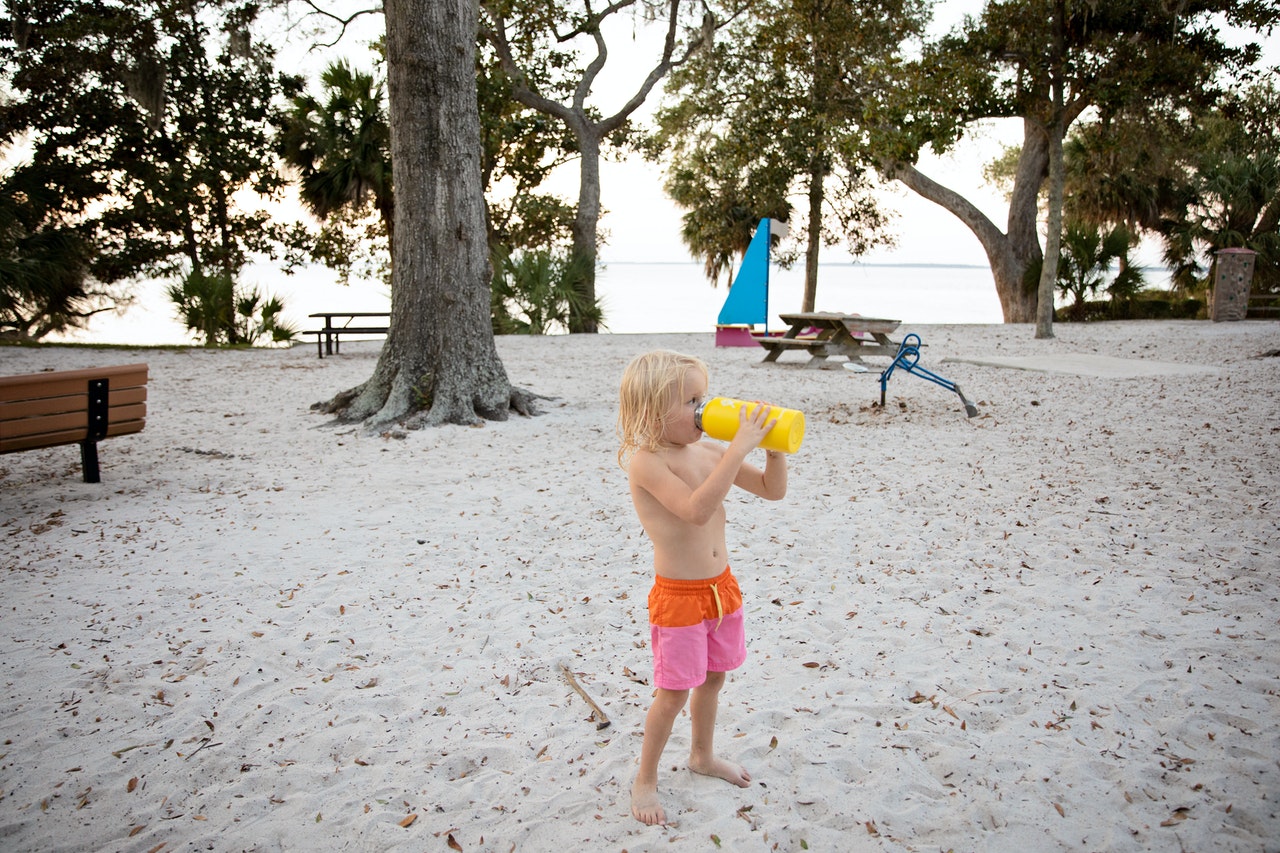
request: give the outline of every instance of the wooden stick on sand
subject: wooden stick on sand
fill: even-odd
[[[561,662],[560,667],[569,684],[587,703],[592,709],[597,720],[596,729],[602,730],[610,726],[610,721],[607,716],[578,683],[574,675],[566,665]]]

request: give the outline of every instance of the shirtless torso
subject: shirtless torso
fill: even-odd
[[[716,506],[705,523],[698,524],[681,517],[669,509],[633,477],[630,487],[637,514],[654,547],[654,567],[657,575],[680,580],[714,577],[724,570],[728,562],[726,539],[726,514],[722,502]],[[687,445],[664,448],[654,453],[643,453],[648,459],[638,459],[642,466],[661,465],[670,471],[692,492],[706,482],[725,454],[725,446],[699,441]]]

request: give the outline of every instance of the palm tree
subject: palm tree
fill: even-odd
[[[394,240],[394,203],[390,149],[390,133],[386,110],[384,85],[371,74],[353,70],[345,61],[330,64],[321,77],[325,99],[323,103],[311,95],[299,95],[282,123],[280,141],[283,158],[300,173],[301,199],[321,222],[340,209],[350,206],[359,207],[371,202],[378,212],[390,242]]]
[[[491,315],[495,334],[546,334],[558,330],[567,331],[573,317],[586,317],[599,325],[603,322],[603,314],[598,304],[584,303],[580,285],[584,272],[583,261],[566,250],[546,249],[528,249],[513,253],[497,250],[494,261],[494,273],[491,286]]]
[[[685,152],[676,152],[664,187],[673,200],[686,211],[682,216],[681,238],[692,254],[703,259],[705,278],[717,286],[722,275],[731,285],[738,264],[747,250],[759,220],[766,217],[785,222],[792,208],[786,200],[787,175],[771,166],[755,167],[741,160],[741,149],[735,151],[731,141],[720,139]]]
[[[1162,122],[1155,131],[1148,123],[1125,116],[1115,116],[1106,121],[1082,127],[1064,145],[1067,188],[1066,215],[1071,220],[1101,227],[1122,225],[1136,238],[1143,230],[1154,230],[1160,226],[1162,213],[1173,203],[1172,174],[1178,147],[1170,141],[1185,138],[1185,130],[1170,122]]]
[[[1074,295],[1074,302],[1070,308],[1072,320],[1083,321],[1086,317],[1086,300],[1105,286],[1114,296],[1123,298],[1133,295],[1142,285],[1142,276],[1129,262],[1128,255],[1132,242],[1129,232],[1122,226],[1117,226],[1104,234],[1097,226],[1068,221],[1063,232],[1057,279],[1057,289],[1065,295]],[[1119,261],[1119,272],[1111,282],[1106,282],[1111,263]]]
[[[1193,178],[1192,189],[1196,203],[1187,207],[1184,214],[1171,223],[1165,234],[1167,259],[1194,263],[1200,257],[1206,258],[1211,271],[1218,251],[1229,248],[1250,248],[1258,253],[1254,277],[1258,292],[1266,292],[1276,283],[1276,271],[1280,266],[1280,236],[1276,224],[1280,211],[1280,160],[1274,152],[1250,152],[1241,154],[1226,150],[1205,153]]]

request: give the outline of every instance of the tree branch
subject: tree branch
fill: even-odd
[[[591,13],[589,0],[584,4],[587,10],[587,17],[580,26],[564,33],[555,32],[556,40],[560,43],[567,43],[581,34],[598,32],[600,23],[616,12],[635,4],[636,0],[616,0],[599,13]]]
[[[664,48],[661,60],[650,72],[636,93],[612,116],[599,122],[597,126],[604,133],[609,133],[621,126],[646,100],[658,82],[673,69],[683,65],[700,49],[707,43],[717,26],[709,10],[704,15],[703,26],[698,36],[692,39],[678,59],[672,60],[679,27],[678,19],[680,0],[672,0],[668,20],[668,28],[664,43]]]
[[[587,16],[583,23],[570,32],[556,35],[557,42],[564,42],[575,36],[590,34],[596,45],[597,53],[585,70],[575,89],[572,105],[565,105],[543,95],[532,86],[527,75],[516,59],[507,35],[508,21],[488,3],[481,3],[491,22],[491,26],[481,19],[480,35],[493,46],[503,69],[511,80],[513,97],[519,102],[533,109],[559,118],[572,126],[588,126],[600,137],[617,130],[646,100],[659,81],[674,68],[681,66],[704,45],[716,26],[708,11],[704,18],[704,25],[699,35],[693,38],[679,57],[674,58],[679,27],[679,14],[683,0],[671,0],[662,56],[633,96],[614,114],[593,124],[586,118],[585,103],[592,86],[608,60],[608,50],[599,26],[606,17],[634,4],[635,0],[616,0],[599,12],[592,12],[587,2]]]
[[[888,177],[899,181],[923,197],[947,210],[958,218],[974,233],[990,257],[994,257],[1003,251],[1004,233],[978,208],[958,193],[926,176],[913,165],[901,162],[882,162],[881,171]]]
[[[494,47],[503,70],[510,79],[513,97],[519,102],[533,109],[556,117],[573,126],[576,120],[575,112],[562,104],[544,96],[530,84],[526,73],[515,59],[507,34],[507,23],[505,17],[495,13],[485,3],[485,10],[492,19],[494,26],[487,26],[482,16],[479,27],[479,34]]]
[[[300,0],[303,4],[311,9],[310,14],[329,19],[339,25],[339,34],[332,42],[313,45],[313,47],[330,48],[340,42],[345,35],[347,28],[358,18],[365,15],[383,14],[384,10],[381,6],[373,8],[359,10],[344,18],[318,6],[314,0]]]
[[[1263,208],[1257,223],[1254,227],[1251,237],[1255,237],[1270,232],[1274,232],[1280,224],[1280,191],[1277,191]]]

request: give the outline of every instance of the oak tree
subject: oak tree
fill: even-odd
[[[579,193],[572,230],[572,262],[583,271],[579,304],[595,305],[595,276],[601,208],[600,158],[606,141],[612,134],[621,133],[661,79],[700,48],[716,25],[713,16],[701,14],[705,6],[688,0],[614,0],[599,7],[588,0],[482,0],[481,34],[494,50],[517,101],[563,123],[575,137],[580,161]],[[629,97],[611,113],[602,113],[588,100],[610,56],[603,28],[629,10],[657,16],[664,35],[659,56],[651,63]],[[596,318],[579,314],[571,317],[571,332],[597,332]]]
[[[971,17],[955,32],[931,45],[916,64],[911,85],[889,95],[877,105],[881,167],[885,174],[953,213],[975,234],[988,256],[1006,322],[1037,322],[1037,336],[1051,336],[1051,289],[1044,290],[1057,263],[1046,258],[1039,241],[1038,198],[1052,172],[1047,249],[1052,249],[1058,237],[1062,199],[1062,139],[1080,117],[1126,110],[1168,115],[1213,103],[1231,78],[1252,66],[1260,56],[1258,44],[1228,44],[1221,24],[1266,33],[1280,16],[1277,0],[1205,0],[1173,4],[1157,0],[991,0],[978,17]],[[924,144],[944,153],[977,122],[995,117],[1020,120],[1023,140],[1004,230],[990,220],[976,205],[916,167],[917,155]],[[1045,269],[1040,282],[1026,278],[1031,269]]]
[[[478,14],[476,0],[386,0],[385,10],[391,156],[396,175],[395,233],[414,237],[395,241],[392,269],[392,300],[389,332],[371,378],[318,407],[347,421],[362,421],[371,429],[400,422],[409,427],[449,423],[472,424],[483,418],[505,420],[512,408],[524,413],[532,412],[531,395],[512,387],[498,355],[490,323],[489,284],[491,273],[480,165],[480,133],[476,81],[476,41]]]

